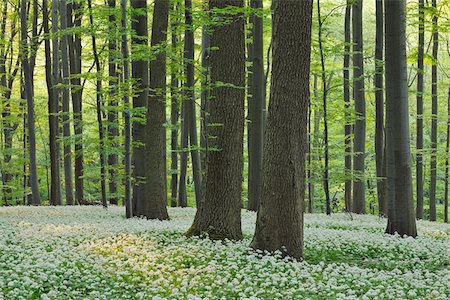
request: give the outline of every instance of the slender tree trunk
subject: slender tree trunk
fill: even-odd
[[[408,94],[406,52],[406,5],[405,0],[385,0],[386,66],[385,70],[386,86],[386,162],[387,186],[386,201],[388,205],[388,223],[386,232],[390,234],[396,233],[415,237],[417,233],[413,205],[410,148],[409,118],[408,107]]]
[[[189,121],[187,113],[187,103],[183,94],[181,109],[181,141],[180,150],[182,151],[180,155],[180,170],[178,194],[178,205],[181,207],[187,207],[187,192],[186,187],[187,165],[188,160],[189,126]]]
[[[331,202],[329,190],[329,156],[328,133],[327,105],[327,82],[326,75],[325,60],[323,50],[322,34],[323,26],[321,15],[320,4],[320,0],[317,0],[317,10],[319,26],[318,32],[319,38],[319,44],[321,63],[321,67],[322,91],[323,108],[324,122],[324,144],[325,148],[324,153],[325,158],[324,160],[323,181],[324,189],[326,200],[326,211],[327,215],[331,215]]]
[[[67,5],[65,0],[60,0],[60,19],[62,35],[61,36],[61,56],[62,78],[63,87],[62,90],[62,109],[63,113],[62,117],[64,144],[64,175],[65,187],[66,205],[74,205],[73,190],[72,158],[71,145],[70,137],[71,139],[70,120],[70,92],[69,88],[70,84],[69,77],[70,77],[68,48],[68,34],[65,32],[67,28]]]
[[[385,185],[384,146],[384,84],[383,80],[384,66],[383,56],[384,42],[384,23],[383,0],[376,0],[376,38],[375,61],[375,77],[374,81],[375,93],[376,117],[375,148],[376,162],[377,184],[377,191],[379,214],[384,216],[387,215],[387,209],[385,199]]]
[[[179,72],[176,65],[176,61],[172,61],[171,68],[170,66],[171,74],[170,90],[171,94],[171,127],[172,125],[171,134],[171,207],[177,207],[178,182],[178,131],[179,109],[179,82],[178,78]],[[175,54],[178,49],[178,26],[179,20],[178,15],[178,8],[176,3],[172,3],[171,28],[171,42],[172,50]]]
[[[123,99],[124,103],[125,121],[125,133],[124,150],[125,170],[125,196],[124,200],[126,208],[126,217],[130,219],[133,215],[132,210],[131,185],[131,124],[130,120],[129,81],[130,77],[129,60],[129,56],[127,32],[127,0],[121,0],[122,31],[122,49],[123,65],[123,77],[125,89]]]
[[[211,97],[209,121],[218,126],[212,126],[209,130],[213,138],[210,139],[211,147],[216,150],[208,152],[205,202],[197,212],[194,222],[187,235],[199,235],[206,231],[211,239],[242,239],[241,221],[243,162],[244,101],[245,93],[243,89],[245,85],[245,51],[244,18],[242,13],[233,14],[220,12],[214,12],[217,18],[229,21],[224,24],[214,26],[211,38],[211,46],[219,50],[211,52],[210,60],[211,72],[211,82],[215,85],[211,92]],[[243,7],[244,0],[209,0],[210,9],[220,9],[228,6]],[[236,87],[217,85],[217,82],[231,84]]]
[[[265,104],[265,84],[263,35],[263,18],[256,13],[251,15],[252,31],[252,72],[250,87],[250,92],[251,96],[249,100],[248,107],[249,122],[248,127],[248,161],[249,165],[248,190],[248,209],[256,212],[258,208],[262,182],[262,167],[264,123],[263,123]],[[263,10],[263,0],[251,0],[250,2],[252,9]]]
[[[117,29],[115,13],[116,4],[116,0],[108,0],[108,6],[110,10],[109,21],[109,37],[108,41],[109,59],[108,67],[109,73],[109,97],[110,95],[108,113],[108,138],[110,143],[111,149],[115,149],[119,147],[117,141],[119,134],[118,116],[117,107],[118,105],[116,97],[118,77],[117,70],[116,56],[117,48],[117,34],[116,36]],[[113,150],[108,154],[109,180],[109,200],[111,204],[118,204],[117,187],[117,179],[118,175],[117,172],[118,158],[117,151]]]
[[[106,170],[105,165],[106,165],[104,152],[104,128],[102,118],[102,114],[101,109],[103,100],[102,97],[102,71],[100,63],[99,55],[97,49],[95,33],[92,33],[92,47],[94,58],[94,62],[96,66],[96,74],[97,78],[96,83],[96,108],[98,128],[99,132],[100,154],[100,162],[101,194],[101,198],[103,207],[107,208],[106,178]],[[93,17],[92,10],[92,0],[88,0],[89,18],[90,25],[94,27]]]
[[[345,32],[344,65],[343,71],[344,81],[344,98],[345,120],[345,197],[345,209],[348,213],[351,211],[352,197],[352,136],[351,138],[352,130],[350,107],[350,62],[351,40],[351,11],[352,9],[351,0],[347,0],[347,3],[345,15]]]
[[[142,215],[150,219],[157,219],[164,220],[169,218],[167,210],[166,162],[166,128],[165,130],[166,114],[165,100],[166,94],[166,53],[165,48],[156,50],[156,58],[150,62],[150,73],[148,107],[146,118],[145,154],[146,156],[146,200],[142,199],[144,208],[143,210],[136,209],[136,215]],[[161,47],[167,40],[168,18],[169,12],[169,0],[161,0],[155,2],[154,7],[151,40],[151,48]]]
[[[81,77],[80,79],[82,64],[81,58],[82,52],[81,36],[77,33],[69,37],[69,58],[70,62],[71,84],[74,129],[75,137],[75,193],[78,204],[84,204],[83,173],[84,175],[83,164],[84,159],[83,150],[83,130],[82,107],[82,94]],[[76,28],[81,27],[82,18],[83,14],[81,1],[77,0],[68,4],[68,28]]]
[[[314,209],[314,192],[313,173],[313,169],[312,158],[313,154],[311,145],[312,143],[312,134],[311,129],[312,118],[311,120],[312,114],[312,110],[311,103],[309,103],[308,116],[308,172],[308,213],[313,213]]]
[[[40,205],[40,198],[38,181],[36,149],[35,126],[34,104],[33,85],[33,76],[29,60],[29,50],[27,34],[27,8],[28,0],[21,0],[21,36],[22,58],[22,64],[24,79],[25,96],[27,101],[27,121],[29,145],[29,156],[30,178],[32,194],[31,204],[35,205]]]
[[[271,80],[271,91],[264,148],[263,171],[263,185],[255,232],[251,246],[256,249],[266,250],[272,252],[278,250],[284,254],[296,258],[301,258],[303,254],[303,206],[305,187],[305,172],[307,121],[307,109],[309,101],[309,88],[311,40],[312,1],[293,0],[291,1],[277,1],[274,7],[273,28],[273,67]],[[285,58],[289,52],[290,59]]]
[[[447,128],[446,147],[446,151],[445,172],[445,181],[444,200],[444,222],[448,224],[448,212],[449,184],[449,169],[450,139],[450,87],[448,90],[448,105],[447,124]]]
[[[417,113],[416,132],[417,136],[416,143],[416,193],[417,200],[416,215],[417,219],[423,219],[423,152],[422,154],[423,146],[423,103],[424,81],[424,31],[425,27],[424,20],[424,0],[419,0],[419,24],[418,47],[418,60],[417,83],[417,94],[416,98],[417,106]]]
[[[53,100],[49,105],[50,114],[49,118],[50,128],[50,137],[51,167],[51,195],[50,199],[55,199],[50,201],[57,205],[61,205],[62,203],[60,165],[60,153],[59,130],[60,126],[59,122],[60,104],[60,90],[56,87],[60,82],[60,60],[59,51],[60,47],[58,35],[59,22],[58,1],[52,0],[52,46],[53,50],[52,65],[52,90],[53,99],[49,98],[49,101]]]
[[[352,24],[353,44],[353,92],[355,104],[355,110],[356,118],[354,128],[354,166],[353,164],[355,178],[353,184],[353,213],[364,214],[365,212],[365,182],[364,178],[365,170],[365,136],[366,132],[365,113],[365,95],[364,72],[363,49],[363,12],[362,8],[363,4],[363,0],[355,0],[353,6]]]
[[[186,80],[186,89],[189,124],[189,135],[194,183],[195,187],[196,205],[199,209],[203,200],[202,185],[201,162],[198,147],[198,139],[196,121],[195,94],[194,61],[194,33],[192,15],[192,0],[185,0],[185,12],[186,24],[184,53]]]
[[[437,67],[438,53],[439,41],[438,18],[435,12],[432,23],[433,27],[433,48],[432,52],[433,56],[432,73],[432,100],[431,133],[431,147],[430,170],[430,182],[429,193],[430,197],[429,202],[429,221],[436,221],[436,192],[437,170],[437,130],[438,108],[437,80]],[[436,10],[436,0],[432,0],[432,4]]]
[[[148,61],[143,58],[132,60],[132,78],[135,82],[134,90],[136,90],[133,100],[133,108],[140,111],[133,116],[133,126],[132,130],[133,146],[132,162],[134,183],[132,200],[133,198],[133,216],[141,216],[145,210],[145,206],[147,195],[145,188],[146,170],[145,141],[146,130],[145,121],[145,113],[140,112],[147,109],[148,101],[149,76],[148,75]],[[132,45],[131,52],[138,55],[139,48],[148,44],[148,31],[147,0],[131,0],[131,7],[138,12],[132,16],[131,28],[135,32],[132,38]]]

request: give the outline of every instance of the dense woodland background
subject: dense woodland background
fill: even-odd
[[[222,121],[208,123],[208,105],[211,92],[217,86],[239,86],[236,90],[245,93],[245,107],[230,107],[228,112],[245,113],[242,207],[255,210],[261,182],[259,158],[262,152],[262,134],[251,127],[252,123],[262,128],[270,91],[272,18],[270,1],[250,1],[241,8],[222,8],[211,12],[203,1],[159,1],[148,3],[146,15],[141,7],[145,1],[131,1],[124,12],[121,1],[2,1],[0,5],[1,145],[1,205],[40,204],[125,204],[126,193],[138,193],[142,171],[159,149],[165,153],[165,164],[156,166],[161,174],[147,177],[155,185],[165,184],[168,204],[172,206],[194,206],[205,187],[200,183],[205,174],[205,157],[210,153],[220,152],[208,143],[207,138]],[[314,2],[313,12],[308,146],[307,169],[306,212],[330,212],[352,211],[360,213],[387,214],[382,202],[383,177],[382,164],[384,122],[382,116],[384,95],[382,30],[383,26],[381,1],[364,1],[361,12],[356,2],[322,0]],[[450,2],[442,1],[407,1],[407,52],[411,143],[413,170],[414,199],[419,199],[418,218],[444,219],[444,202],[448,201],[448,112],[450,97],[450,78],[447,66],[450,60],[449,32]],[[220,14],[225,12],[245,22],[245,51],[235,50],[235,61],[222,61],[221,73],[233,72],[233,65],[246,60],[245,78],[233,74],[228,82],[210,82],[209,54],[218,50],[209,47],[211,28],[225,28],[231,24],[220,24]],[[151,141],[152,147],[141,153],[139,130],[148,130],[141,121],[144,109],[135,103],[143,93],[149,93],[149,111],[152,124],[164,124],[165,135]],[[143,91],[135,71],[150,64],[149,90]],[[131,150],[126,147],[131,138],[135,156],[129,161]],[[353,88],[362,84],[364,93],[352,93]],[[351,30],[362,27],[361,36]],[[423,196],[423,215],[419,204]],[[197,192],[193,181],[200,182]],[[132,172],[125,167],[132,162]],[[354,65],[363,62],[363,69]],[[149,43],[145,44],[148,29]],[[225,143],[236,143],[230,138]]]

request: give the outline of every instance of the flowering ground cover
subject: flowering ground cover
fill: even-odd
[[[169,209],[172,221],[125,220],[123,208],[112,207],[107,210],[97,207],[0,207],[0,299],[251,299],[450,299],[450,225],[418,221],[419,238],[415,239],[384,235],[386,220],[373,216],[353,216],[338,214],[328,217],[324,215],[305,215],[305,262],[295,262],[277,255],[265,256],[248,248],[254,228],[256,214],[243,211],[243,228],[245,239],[239,242],[212,242],[206,239],[185,239],[183,233],[190,225],[195,213],[194,209]]]

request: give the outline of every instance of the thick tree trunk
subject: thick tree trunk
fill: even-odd
[[[82,107],[82,91],[81,80],[82,62],[81,58],[82,52],[82,47],[80,34],[79,33],[69,36],[69,56],[71,80],[72,103],[73,113],[73,121],[75,137],[75,194],[77,203],[81,205],[84,204],[84,192],[83,179],[84,171],[83,163],[84,159],[83,150],[83,130]],[[81,1],[77,0],[68,4],[68,22],[67,24],[69,28],[76,28],[81,27],[82,18],[83,14]]]
[[[406,56],[406,7],[405,0],[386,0],[385,4],[386,66],[385,70],[386,86],[386,161],[387,187],[386,200],[388,204],[388,223],[386,232],[392,234],[396,233],[415,237],[417,235],[416,224],[413,205],[410,148],[407,71]]]
[[[148,108],[146,116],[145,156],[146,162],[146,198],[140,200],[144,202],[142,210],[137,209],[135,213],[146,217],[149,219],[157,219],[164,220],[169,218],[167,210],[166,162],[166,128],[165,130],[166,114],[165,100],[166,94],[166,54],[165,50],[158,49],[156,53],[156,58],[150,62],[150,74]],[[151,40],[151,47],[156,48],[167,42],[168,17],[169,13],[169,0],[161,0],[155,2],[154,7]]]
[[[352,22],[353,48],[353,93],[355,104],[355,110],[356,118],[354,128],[354,162],[353,166],[354,170],[353,195],[353,205],[352,209],[354,213],[365,214],[365,141],[366,137],[365,102],[364,64],[363,55],[363,12],[362,8],[363,4],[363,0],[355,0],[353,6]]]
[[[24,77],[24,86],[27,105],[27,121],[29,145],[29,162],[31,190],[32,194],[31,204],[36,205],[40,205],[40,199],[38,179],[37,168],[36,146],[35,127],[34,102],[33,83],[33,77],[32,70],[29,59],[29,47],[27,35],[27,0],[21,0],[21,13],[20,17],[21,21],[21,33],[22,55],[22,66]]]
[[[118,103],[116,98],[117,92],[117,87],[118,79],[116,58],[117,54],[117,34],[116,36],[117,29],[115,13],[116,4],[116,0],[108,0],[108,6],[110,10],[109,23],[108,55],[109,63],[108,61],[109,81],[109,93],[108,122],[108,137],[111,149],[114,149],[108,154],[109,179],[109,200],[111,204],[118,204],[117,187],[117,181],[118,173],[117,175],[118,155],[116,150],[119,146],[117,142],[119,134],[118,114],[117,109]]]
[[[63,113],[62,117],[64,144],[64,175],[65,187],[66,205],[74,205],[73,190],[72,156],[71,149],[71,144],[70,140],[71,136],[70,123],[70,92],[69,87],[70,85],[69,76],[70,78],[68,46],[68,35],[66,33],[61,35],[61,56],[62,78],[63,87],[62,90],[62,109]],[[65,0],[61,0],[60,5],[60,15],[61,31],[64,32],[67,28],[67,5]]]
[[[350,108],[350,62],[351,40],[351,8],[352,10],[351,0],[347,0],[347,3],[345,15],[345,31],[344,66],[343,70],[344,82],[343,89],[344,87],[344,98],[345,120],[345,197],[344,195],[345,203],[345,209],[348,213],[351,211],[352,197],[352,136],[351,138],[352,130],[352,126],[350,118],[351,117]]]
[[[418,60],[417,83],[417,94],[416,98],[417,108],[416,135],[417,133],[416,144],[416,195],[417,199],[416,214],[417,219],[423,219],[423,152],[422,154],[423,147],[423,103],[424,81],[424,31],[425,27],[424,20],[424,0],[419,0],[419,24],[418,47]]]
[[[387,209],[385,199],[385,184],[384,147],[385,143],[384,138],[384,83],[383,79],[384,67],[383,55],[384,43],[384,25],[383,0],[376,0],[376,38],[375,61],[375,77],[374,81],[375,93],[376,117],[375,144],[376,167],[377,181],[377,190],[379,214],[384,216],[387,215]]]
[[[148,103],[148,89],[149,85],[148,66],[148,61],[143,58],[141,59],[136,59],[132,61],[132,78],[135,82],[134,90],[136,90],[133,100],[133,108],[140,111],[135,113],[132,130],[133,148],[132,160],[134,184],[133,189],[133,206],[132,210],[134,216],[140,216],[144,214],[147,194],[145,187],[146,172],[145,141],[146,130],[145,121],[145,115],[142,111],[147,109]],[[139,48],[148,44],[148,31],[147,0],[131,0],[131,7],[136,11],[136,15],[132,16],[131,26],[134,33],[132,40],[132,53],[138,54]]]
[[[187,103],[189,123],[189,136],[191,151],[191,155],[193,174],[195,189],[196,205],[199,209],[203,201],[202,184],[201,164],[198,146],[198,139],[196,121],[195,94],[194,53],[194,45],[195,47],[192,14],[192,0],[185,0],[185,15],[187,28],[185,32],[184,56],[186,79],[186,87]]]
[[[101,199],[103,207],[107,208],[106,178],[106,170],[105,165],[106,165],[104,152],[104,129],[102,117],[102,101],[103,103],[102,94],[102,72],[96,41],[95,33],[92,33],[92,47],[94,58],[94,62],[96,66],[97,77],[96,84],[96,105],[97,121],[99,133],[100,155],[100,167],[101,189]],[[92,0],[88,0],[89,18],[90,25],[93,27],[94,26],[92,10]]]
[[[309,86],[311,39],[312,1],[294,0],[290,1],[277,1],[274,8],[273,27],[273,64],[270,101],[265,136],[263,167],[263,185],[255,232],[251,246],[256,249],[266,250],[272,252],[278,250],[284,254],[296,258],[301,258],[303,254],[303,206],[305,187],[305,166],[307,123],[307,109],[309,101]],[[285,58],[289,53],[289,59]]]
[[[132,210],[131,185],[131,124],[130,120],[129,81],[130,77],[129,62],[129,56],[127,32],[127,0],[121,0],[122,33],[121,31],[122,43],[121,47],[123,62],[123,77],[125,89],[123,99],[124,103],[125,121],[124,159],[125,163],[125,196],[124,201],[126,208],[126,217],[129,218],[133,217]]]
[[[248,106],[248,115],[249,119],[248,128],[248,181],[248,209],[252,211],[257,211],[259,205],[259,201],[262,182],[262,165],[264,124],[263,122],[265,106],[265,83],[263,37],[263,18],[256,13],[251,15],[252,31],[252,63],[250,89],[250,96]],[[251,0],[250,3],[253,9],[263,10],[263,0]]]
[[[208,152],[205,203],[197,212],[194,222],[187,235],[200,235],[205,231],[211,239],[242,239],[241,221],[243,162],[244,101],[245,93],[243,89],[245,85],[245,51],[244,18],[242,13],[232,14],[213,12],[220,20],[229,20],[224,24],[216,25],[211,36],[211,46],[219,50],[211,52],[210,60],[211,72],[211,81],[214,86],[211,92],[211,100],[209,109],[209,123],[215,125],[210,127],[210,145],[213,150]],[[209,0],[210,9],[220,9],[228,6],[243,7],[244,0]],[[232,85],[234,87],[218,85],[218,82]]]
[[[432,52],[433,56],[432,73],[432,105],[431,128],[431,147],[430,170],[429,203],[429,221],[436,221],[436,192],[437,170],[437,126],[438,112],[437,69],[438,52],[439,42],[438,19],[437,15],[435,14],[432,21],[433,27],[433,32],[432,36],[433,40],[433,48]],[[436,8],[436,0],[433,0],[432,3],[433,7]]]

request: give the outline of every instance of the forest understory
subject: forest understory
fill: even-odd
[[[197,238],[186,239],[183,235],[194,219],[195,209],[169,208],[171,221],[153,221],[135,218],[125,219],[122,208],[111,206],[106,210],[100,207],[0,207],[0,277],[0,299],[237,299],[446,299],[450,298],[450,229],[446,224],[424,221],[417,222],[419,236],[415,239],[384,234],[386,220],[372,215],[334,214],[330,216],[319,214],[305,214],[305,240],[304,261],[298,262],[276,254],[263,256],[260,252],[252,251],[249,246],[254,229],[256,213],[242,211],[243,240],[238,242],[218,242]]]

